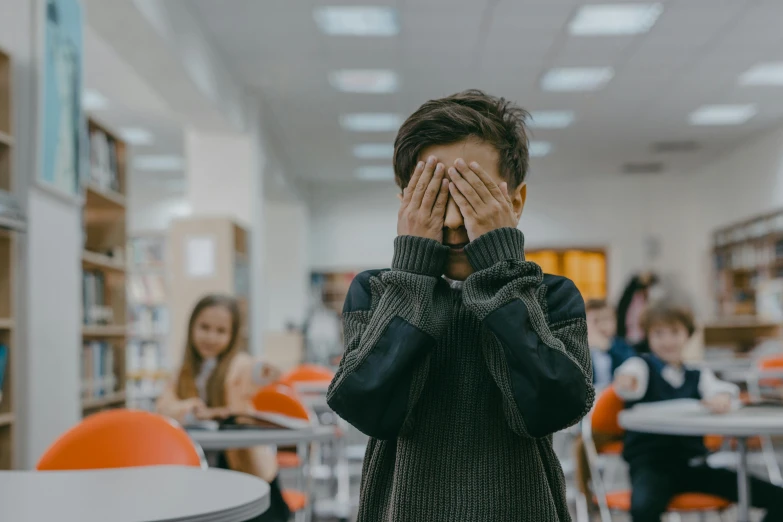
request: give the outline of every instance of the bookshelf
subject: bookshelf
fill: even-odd
[[[166,293],[166,233],[161,231],[135,233],[128,241],[129,265],[128,287],[129,319],[129,341],[127,351],[127,402],[130,407],[150,410],[154,409],[156,399],[162,391],[169,376],[170,367],[166,351],[169,329],[169,312]]]
[[[191,217],[173,221],[169,229],[167,270],[168,280],[168,300],[171,325],[168,359],[174,368],[180,365],[186,340],[189,316],[195,303],[206,294],[221,293],[231,295],[238,299],[242,316],[239,341],[241,349],[248,349],[248,316],[251,305],[250,300],[249,235],[246,229],[228,217]]]
[[[759,291],[783,278],[783,209],[736,223],[716,231],[713,236],[713,248],[714,290],[717,314],[719,318],[754,317],[760,312],[765,315],[764,310],[757,310]]]
[[[126,278],[126,212],[125,199],[126,177],[126,145],[97,121],[88,119],[90,154],[90,164],[85,187],[83,220],[84,240],[82,259],[83,345],[81,356],[81,370],[82,380],[81,393],[83,416],[108,408],[125,406],[125,379],[127,327]]]
[[[5,223],[0,222],[0,390],[3,394],[0,398],[0,470],[12,469],[15,463],[13,454],[15,414],[12,392],[12,362],[18,348],[14,340],[15,324],[14,273],[17,243],[17,232],[5,227]],[[10,197],[14,190],[13,154],[15,141],[12,122],[14,113],[12,95],[12,62],[10,56],[0,50],[0,192],[6,197]]]

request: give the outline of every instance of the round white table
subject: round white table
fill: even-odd
[[[659,434],[692,436],[717,435],[735,438],[737,442],[738,462],[738,498],[739,522],[749,522],[750,494],[749,490],[747,460],[747,439],[752,436],[765,435],[783,435],[783,408],[767,407],[759,407],[745,408],[723,415],[712,414],[702,407],[692,404],[685,407],[674,407],[666,405],[641,405],[620,413],[619,422],[624,429],[638,432]]]
[[[54,520],[88,522],[214,522],[244,522],[261,514],[269,508],[269,485],[263,481],[248,474],[216,469],[203,470],[199,468],[172,466],[70,471],[0,471],[0,520],[18,522],[36,522]]]
[[[291,446],[303,443],[320,442],[337,438],[335,427],[323,426],[300,429],[241,429],[219,430],[199,430],[191,429],[187,430],[191,438],[202,447],[203,451],[217,451],[231,449],[238,449],[264,445]]]

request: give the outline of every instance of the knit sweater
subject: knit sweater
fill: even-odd
[[[483,235],[466,246],[466,254],[475,271],[459,288],[453,288],[442,276],[450,249],[433,240],[409,236],[397,237],[391,270],[368,271],[357,276],[350,288],[344,308],[345,355],[328,392],[328,402],[335,412],[370,437],[363,468],[358,522],[569,522],[563,473],[552,447],[552,434],[579,421],[592,406],[594,395],[583,299],[571,280],[542,274],[539,265],[524,261],[522,232],[506,227]]]

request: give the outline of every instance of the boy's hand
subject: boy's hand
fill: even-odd
[[[729,413],[732,408],[731,396],[726,393],[721,393],[719,394],[704,400],[702,402],[707,409],[712,413],[717,414],[722,414]]]
[[[448,173],[451,180],[449,187],[450,194],[459,207],[462,214],[470,242],[486,233],[504,227],[516,228],[519,219],[514,212],[511,199],[505,182],[498,186],[486,172],[475,161],[469,166],[460,158],[455,161],[454,167],[449,168]]]
[[[442,243],[444,217],[448,198],[448,182],[444,179],[445,167],[442,163],[437,163],[435,156],[430,156],[426,163],[419,162],[408,185],[404,190],[400,209],[398,215],[398,224],[397,231],[399,236],[409,235],[432,239]]]
[[[631,375],[617,375],[614,381],[615,388],[621,391],[628,392],[632,392],[636,390],[638,386],[638,381],[636,377]]]

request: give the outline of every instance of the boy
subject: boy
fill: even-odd
[[[642,317],[642,327],[648,339],[651,353],[629,359],[619,367],[615,375],[615,391],[625,400],[628,408],[636,404],[687,398],[702,400],[706,407],[714,413],[727,413],[736,404],[739,393],[736,385],[718,380],[709,369],[696,370],[685,367],[683,363],[683,352],[695,329],[692,312],[688,309],[665,303],[651,305]],[[659,522],[671,498],[681,492],[697,492],[715,495],[736,502],[738,493],[736,472],[710,468],[703,462],[707,452],[702,437],[672,436],[626,432],[623,456],[629,464],[632,486],[631,513],[634,522]],[[752,505],[768,510],[764,522],[783,522],[783,489],[759,479],[750,478]]]
[[[552,434],[579,421],[592,405],[594,397],[583,300],[571,280],[543,274],[537,265],[524,261],[522,232],[516,228],[526,199],[525,177],[528,167],[528,142],[525,124],[526,112],[507,101],[473,90],[425,103],[402,125],[395,142],[394,169],[402,193],[391,269],[363,272],[351,285],[344,307],[345,353],[328,393],[328,403],[340,416],[371,437],[364,462],[358,521],[363,522],[442,522],[569,521],[562,470],[552,448]]]
[[[611,384],[615,370],[625,361],[636,354],[633,348],[616,335],[617,329],[617,324],[614,310],[608,304],[604,299],[591,299],[586,304],[586,313],[588,333],[588,339],[593,365],[593,383],[597,389],[602,389]]]

